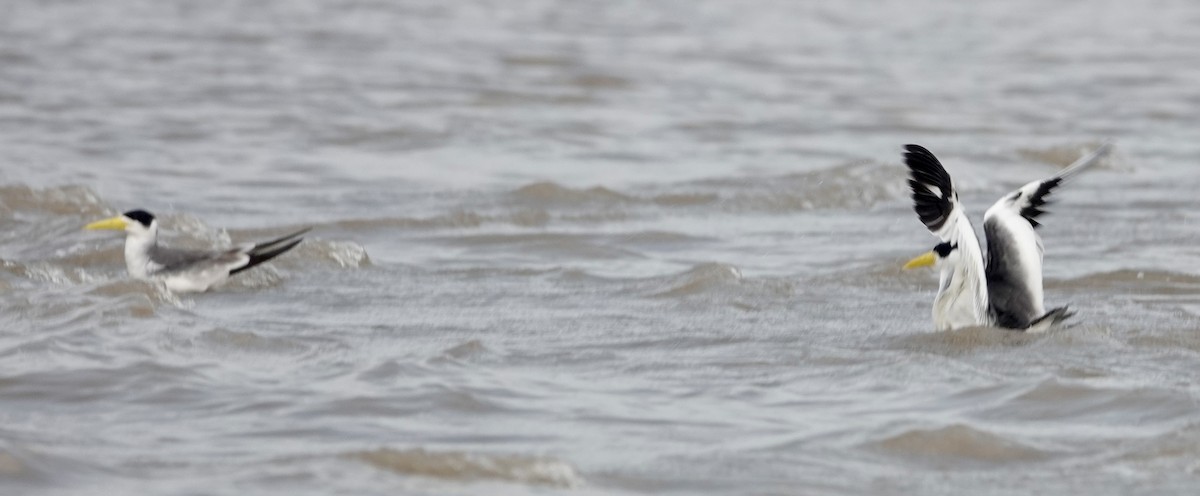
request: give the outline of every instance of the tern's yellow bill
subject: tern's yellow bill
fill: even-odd
[[[923,254],[907,262],[903,267],[904,270],[908,270],[917,268],[933,266],[936,261],[936,254],[932,251]]]
[[[128,224],[122,215],[113,217],[88,224],[83,229],[90,230],[116,230],[121,231],[125,230]]]

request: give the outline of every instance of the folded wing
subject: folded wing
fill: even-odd
[[[297,245],[303,240],[302,236],[311,230],[311,228],[306,228],[276,239],[261,243],[255,245],[245,252],[248,258],[246,265],[229,270],[230,275],[246,270],[271,259],[291,249]]]
[[[160,275],[173,275],[187,273],[197,274],[197,278],[206,273],[205,278],[215,278],[228,276],[246,270],[271,259],[293,248],[303,240],[302,236],[312,229],[306,228],[269,241],[217,251],[199,250],[187,250],[159,247],[155,247],[151,254],[152,261],[158,266],[154,273]]]

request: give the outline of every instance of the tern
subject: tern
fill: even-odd
[[[232,275],[267,261],[293,248],[303,240],[302,236],[312,228],[306,228],[276,239],[259,243],[249,243],[222,250],[186,250],[160,246],[157,239],[158,223],[154,215],[144,210],[132,210],[117,216],[91,223],[84,227],[88,230],[111,230],[124,231],[126,235],[124,254],[128,274],[137,280],[161,280],[169,290],[176,292],[203,292],[225,281]]]
[[[1094,164],[1109,151],[1111,144],[1105,144],[1049,178],[1031,182],[1004,196],[986,211],[983,224],[988,251],[986,260],[975,232],[960,202],[951,178],[937,158],[925,148],[911,144],[905,146],[904,160],[909,170],[914,209],[920,220],[941,242],[930,251],[908,262],[903,269],[933,266],[940,270],[940,285],[932,310],[935,329],[942,331],[971,327],[995,327],[1032,332],[1044,331],[1074,315],[1065,306],[1046,311],[1043,302],[1043,243],[1036,229],[1048,196],[1063,183]]]

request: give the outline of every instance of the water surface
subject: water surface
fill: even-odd
[[[0,486],[5,494],[798,494],[1191,494],[1200,480],[1200,333],[1196,115],[1200,112],[1200,7],[1193,3],[994,2],[946,7],[939,2],[259,1],[15,1],[0,6]],[[1045,223],[1047,306],[1070,304],[1078,313],[1072,327],[1036,337],[990,329],[930,333],[935,274],[899,271],[904,260],[933,246],[906,199],[901,144],[922,143],[943,158],[975,219],[1002,193],[1054,172],[1109,138],[1117,153],[1060,191]],[[80,230],[84,223],[134,207],[158,212],[170,243],[210,247],[266,237],[311,224],[314,233],[300,248],[212,293],[180,296],[124,276],[119,237]]]

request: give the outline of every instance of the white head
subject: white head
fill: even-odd
[[[150,256],[151,251],[156,247],[157,239],[158,223],[153,215],[143,210],[132,210],[121,215],[88,224],[84,229],[93,230],[114,230],[126,232],[125,251],[125,257],[127,268],[130,274],[136,278],[145,279],[156,267]]]
[[[939,269],[943,273],[951,271],[958,267],[962,264],[961,255],[961,250],[958,249],[958,245],[947,242],[943,242],[935,246],[933,250],[911,260],[905,264],[904,269],[911,269],[932,266]]]

